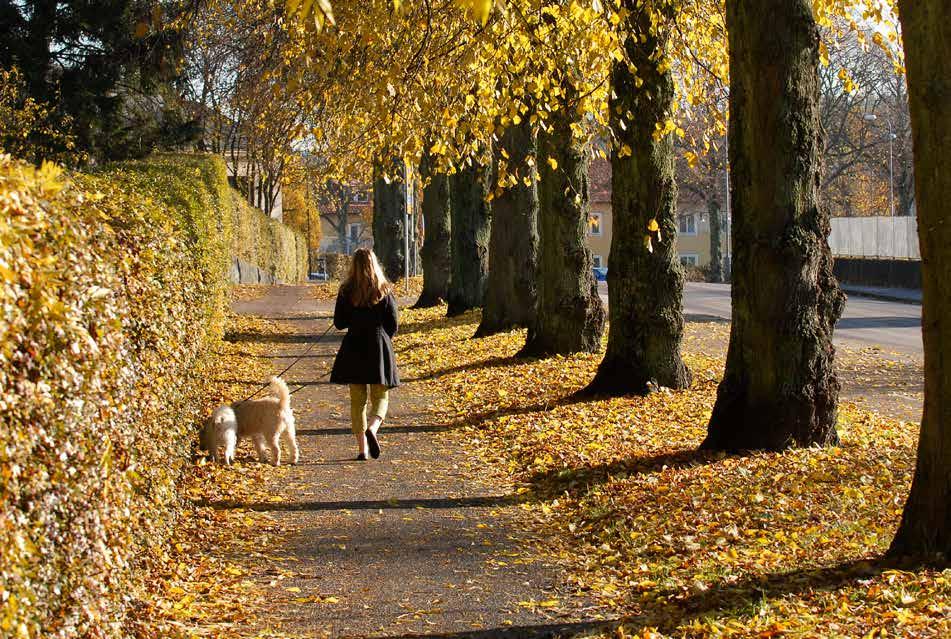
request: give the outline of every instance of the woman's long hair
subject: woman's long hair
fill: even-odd
[[[379,302],[387,295],[392,292],[392,284],[388,281],[376,256],[372,250],[365,248],[358,248],[353,255],[348,276],[341,288],[341,292],[349,297],[353,305],[357,307],[368,307],[373,306]]]

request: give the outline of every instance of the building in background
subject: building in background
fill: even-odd
[[[589,170],[590,213],[588,235],[588,246],[591,251],[595,268],[607,267],[613,229],[611,205],[611,166],[609,161],[600,158],[592,161]],[[682,264],[703,268],[709,264],[711,252],[709,216],[705,204],[688,193],[680,192],[678,196],[677,208],[679,216],[678,223],[677,250]],[[721,243],[723,256],[727,256],[727,239],[726,226],[724,222]]]
[[[351,255],[357,248],[373,246],[372,223],[372,189],[368,186],[337,183],[328,183],[319,199],[321,231],[320,253],[329,253]]]

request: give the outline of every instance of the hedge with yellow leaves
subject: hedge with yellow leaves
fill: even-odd
[[[65,176],[55,165],[45,164],[40,170],[0,155],[0,479],[0,637],[117,637],[125,634],[122,621],[148,559],[168,535],[178,501],[175,488],[194,441],[195,425],[205,411],[204,379],[213,374],[211,348],[220,337],[224,317],[227,270],[239,236],[233,229],[244,214],[228,186],[222,162],[198,156],[166,156],[111,167],[92,175]],[[295,280],[306,271],[306,264],[274,264],[258,264]]]
[[[235,255],[246,262],[259,266],[278,282],[302,281],[307,279],[307,245],[304,236],[285,225],[268,217],[249,205],[241,197],[235,197],[235,236],[234,241]]]

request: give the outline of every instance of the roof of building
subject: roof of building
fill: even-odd
[[[592,203],[610,203],[612,187],[611,182],[611,165],[609,160],[596,157],[591,162],[589,168],[589,198]]]

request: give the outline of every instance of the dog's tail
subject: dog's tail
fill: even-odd
[[[278,397],[279,401],[280,410],[284,411],[289,409],[290,405],[290,393],[287,384],[279,377],[272,377],[270,381],[270,390]]]

